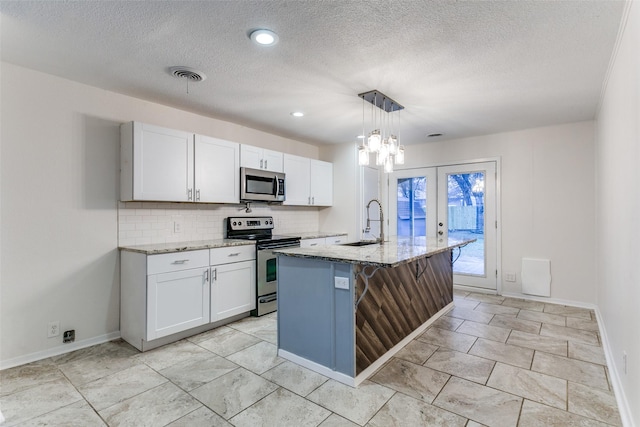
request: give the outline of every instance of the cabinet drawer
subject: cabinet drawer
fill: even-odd
[[[252,244],[250,245],[244,245],[224,247],[220,248],[210,249],[210,266],[236,262],[252,260],[256,259],[256,246]]]
[[[301,248],[310,248],[323,246],[327,243],[326,242],[325,238],[316,238],[312,239],[305,239],[301,240],[300,245]]]
[[[204,250],[188,251],[154,255],[149,255],[147,258],[147,275],[171,272],[209,266],[209,250]]]
[[[347,239],[347,235],[338,235],[340,236],[327,237],[326,240],[326,244],[329,245],[339,244],[346,243]]]

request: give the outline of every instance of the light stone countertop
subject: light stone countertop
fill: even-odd
[[[213,240],[191,241],[140,245],[128,246],[123,246],[119,247],[120,250],[147,254],[147,255],[167,253],[217,248],[246,245],[255,245],[255,241],[235,239],[215,239]]]
[[[392,236],[382,245],[378,243],[359,247],[340,245],[321,246],[310,248],[293,248],[273,250],[280,255],[354,264],[372,265],[382,267],[392,267],[411,262],[418,259],[434,255],[456,247],[460,247],[475,241],[475,239],[461,241],[451,239],[447,242],[439,243],[436,238],[415,237],[417,238]]]

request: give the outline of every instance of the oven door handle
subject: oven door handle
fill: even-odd
[[[261,303],[267,303],[272,302],[277,300],[277,295],[270,295],[270,296],[259,298],[258,302]]]

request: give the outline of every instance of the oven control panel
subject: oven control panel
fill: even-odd
[[[227,229],[235,231],[246,230],[266,230],[274,228],[274,224],[273,217],[229,217],[227,220]]]

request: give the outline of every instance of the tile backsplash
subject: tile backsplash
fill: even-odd
[[[139,202],[120,202],[118,206],[118,245],[122,246],[216,239],[220,239],[225,237],[224,219],[231,216],[274,216],[274,233],[285,234],[318,230],[319,222],[319,210],[315,207],[281,206],[271,206],[263,204],[252,204],[252,213],[245,213],[245,205],[195,204]]]

